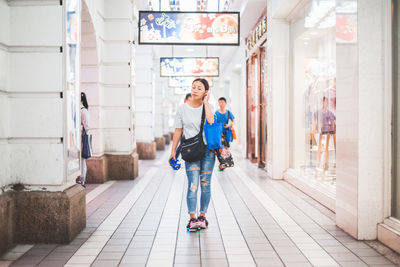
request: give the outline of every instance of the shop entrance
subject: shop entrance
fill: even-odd
[[[264,168],[266,165],[266,143],[267,139],[266,118],[266,104],[265,89],[266,83],[265,79],[266,75],[265,66],[265,51],[264,47],[259,47],[247,61],[247,153],[247,157],[254,163],[258,163],[259,168]]]

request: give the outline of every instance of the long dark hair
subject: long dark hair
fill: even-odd
[[[81,92],[81,101],[84,107],[88,110],[89,108],[88,102],[86,96],[87,95],[83,92]]]
[[[197,81],[201,82],[204,86],[206,91],[210,90],[209,89],[209,84],[207,80],[202,78],[199,78],[195,79],[192,83],[192,84]]]

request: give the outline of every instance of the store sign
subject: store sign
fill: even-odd
[[[214,77],[219,76],[219,58],[215,57],[203,58],[194,58],[186,57],[188,58],[176,57],[171,58],[160,58],[160,76],[163,77],[177,76]]]
[[[252,50],[261,39],[263,39],[263,38],[267,31],[267,16],[265,15],[258,24],[255,28],[249,35],[247,39],[246,38],[247,50],[248,52]]]
[[[179,87],[191,87],[193,82],[196,78],[203,78],[207,80],[210,87],[213,86],[213,77],[169,77],[168,81],[169,87],[174,87],[172,88]]]
[[[240,35],[240,12],[175,12],[139,11],[139,44],[168,44],[207,45],[239,45]]]

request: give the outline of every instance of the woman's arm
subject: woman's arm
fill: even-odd
[[[214,122],[214,115],[213,111],[210,106],[208,102],[204,102],[205,112],[206,117],[207,121],[209,124],[213,124]]]
[[[205,97],[204,100],[205,113],[207,121],[209,124],[213,124],[214,122],[214,113],[210,106],[208,102],[210,97],[210,96],[209,92],[207,92]]]
[[[183,129],[181,128],[176,128],[173,135],[172,145],[171,149],[171,153],[169,159],[174,158],[175,161],[176,159],[176,150],[178,145],[181,138]]]

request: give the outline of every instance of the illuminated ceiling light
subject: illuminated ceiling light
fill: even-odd
[[[306,28],[311,28],[316,27],[319,23],[320,25],[321,21],[325,20],[327,16],[331,16],[331,14],[334,9],[336,4],[335,0],[320,0],[318,1],[314,0],[310,9],[305,19],[304,26]],[[327,22],[325,22],[325,24],[321,27],[319,28],[333,27],[329,25],[332,25],[331,21]]]
[[[345,14],[353,14],[357,12],[357,1],[353,0],[347,0],[349,1],[344,1],[336,8],[336,12],[338,13]]]
[[[189,52],[193,52],[196,51],[192,48],[188,48],[187,51]]]

